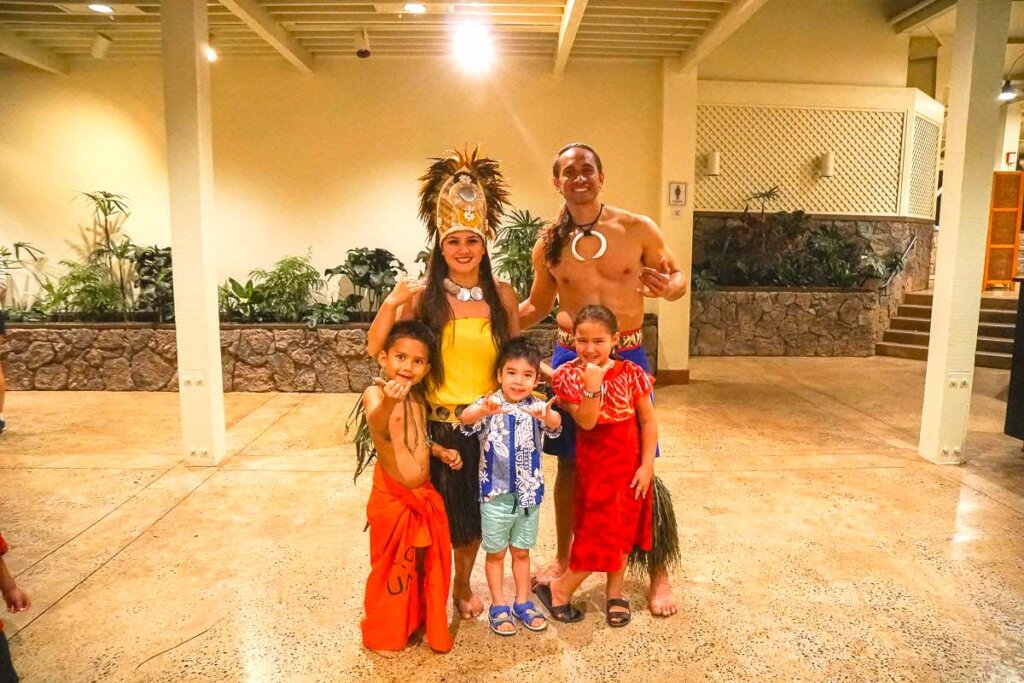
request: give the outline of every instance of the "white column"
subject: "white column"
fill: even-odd
[[[662,65],[662,146],[659,224],[678,263],[689,281],[692,260],[697,108],[697,66],[681,71],[677,63],[666,59]],[[674,303],[659,299],[659,349],[658,374],[663,383],[687,383],[689,376],[690,291],[684,297]],[[670,183],[683,183],[685,188],[685,204],[671,204]]]
[[[1017,154],[1020,142],[1022,111],[1024,107],[1024,102],[1015,101],[1005,105],[1001,109],[1000,119],[1003,135],[998,149],[995,167],[995,171],[1016,171],[1016,163],[1007,163],[1007,153]]]
[[[998,140],[999,103],[997,97],[1001,82],[1011,0],[959,0],[955,25],[945,164],[935,284],[919,451],[924,458],[941,464],[961,462],[971,396],[992,171],[992,151]]]
[[[191,464],[214,465],[224,457],[226,450],[217,295],[216,264],[212,231],[213,175],[210,112],[209,66],[203,50],[209,36],[206,0],[161,0],[161,25],[163,48],[163,71],[173,262],[174,295],[179,376],[179,394],[183,441],[186,457]]]

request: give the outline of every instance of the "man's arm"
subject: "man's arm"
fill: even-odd
[[[544,257],[544,250],[542,241],[538,240],[533,249],[532,256],[532,263],[534,270],[534,281],[528,297],[519,304],[519,320],[520,328],[524,330],[536,324],[550,313],[557,293],[557,284],[548,267]]]
[[[687,283],[686,276],[679,268],[675,257],[665,241],[663,233],[654,221],[645,216],[637,216],[637,220],[643,227],[644,234],[642,260],[644,268],[641,272],[640,279],[645,291],[645,296],[663,298],[669,301],[674,301],[682,297],[686,292]]]

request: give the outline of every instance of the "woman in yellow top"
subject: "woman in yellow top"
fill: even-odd
[[[441,352],[427,382],[428,432],[432,444],[431,481],[445,502],[454,552],[455,575],[452,589],[456,607],[463,618],[477,617],[484,605],[471,589],[470,577],[481,540],[479,493],[479,438],[462,434],[459,419],[463,408],[497,387],[495,363],[499,347],[508,339],[519,334],[518,299],[512,286],[494,278],[486,245],[502,215],[507,193],[496,161],[478,156],[478,149],[470,153],[453,152],[436,160],[421,179],[420,214],[433,244],[424,280],[401,280],[383,303],[368,333],[368,353],[375,358],[395,321],[414,318],[424,321],[438,336]]]

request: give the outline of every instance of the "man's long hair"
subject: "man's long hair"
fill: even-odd
[[[545,261],[550,267],[559,264],[561,254],[573,229],[571,216],[564,202],[558,216],[543,229],[541,236]],[[571,149],[577,148],[587,150],[593,155],[598,172],[603,173],[602,162],[597,152],[589,145],[577,142],[566,145],[557,152],[552,168],[553,177],[557,179],[560,173],[560,158],[562,154]]]

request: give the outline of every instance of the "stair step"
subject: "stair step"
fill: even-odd
[[[1016,311],[1018,307],[1018,303],[1017,299],[1006,297],[1007,298],[986,297],[981,298],[981,308],[984,310],[999,310]]]
[[[1015,325],[1004,323],[989,323],[979,322],[978,332],[980,336],[1013,339],[1015,334]]]
[[[896,317],[891,319],[890,324],[890,329],[911,330],[923,331],[927,332],[930,328],[930,319]]]
[[[927,347],[906,344],[887,342],[882,342],[876,343],[876,355],[919,360],[926,360],[928,353]]]
[[[925,331],[889,329],[884,334],[882,341],[886,343],[895,343],[926,348],[928,347],[930,335]],[[978,352],[990,352],[1012,354],[1013,350],[1013,339],[1001,337],[978,336],[976,348]]]
[[[903,304],[914,305],[931,306],[933,302],[933,295],[929,293],[928,294],[922,293],[909,293],[905,295]]]
[[[927,360],[928,348],[907,344],[888,342],[883,341],[876,345],[876,355],[917,360]],[[987,352],[978,352],[975,356],[975,365],[981,367],[1008,369],[1012,366],[1012,355],[1007,353]]]
[[[979,318],[980,322],[992,322],[1013,324],[1016,320],[1016,311],[981,309]]]
[[[923,319],[930,319],[932,310],[930,306],[914,305],[903,304],[899,306],[898,313],[898,317],[905,317]]]

